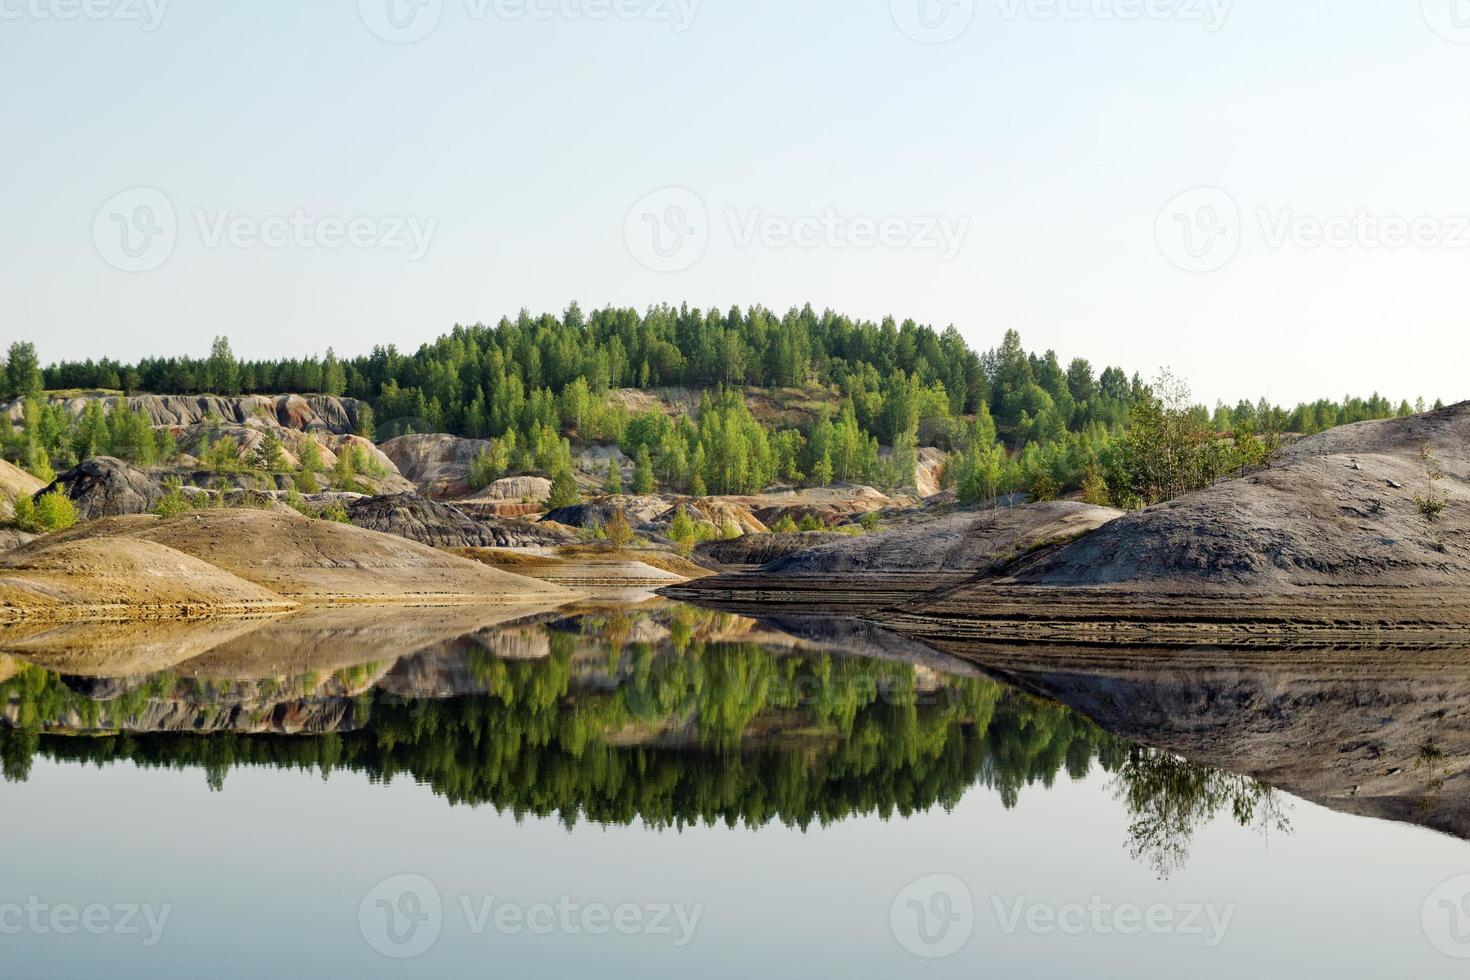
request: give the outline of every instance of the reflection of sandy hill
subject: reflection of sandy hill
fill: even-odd
[[[571,595],[560,587],[491,568],[398,537],[279,511],[209,510],[167,520],[146,516],[112,518],[84,524],[8,554],[0,565],[0,617],[32,613],[64,618],[134,615],[192,615],[290,608],[296,604],[346,603],[491,604],[557,601]]]
[[[1416,651],[1412,657],[1381,649],[1348,647],[1305,651],[1141,650],[1071,646],[1008,647],[988,644],[955,645],[970,660],[1006,681],[1076,709],[1116,734],[1184,757],[1196,763],[1248,775],[1335,810],[1423,825],[1470,838],[1470,651],[1462,647]]]
[[[443,607],[379,607],[356,605],[312,609],[278,617],[210,617],[188,620],[50,623],[30,622],[0,626],[0,651],[58,673],[106,678],[125,678],[167,671],[192,678],[237,681],[292,677],[386,662],[481,631],[489,634],[501,623],[526,616],[526,606],[476,606],[463,604]]]
[[[235,637],[259,629],[268,617],[213,616],[197,619],[55,622],[31,621],[0,625],[0,650],[57,673],[95,677],[124,678],[166,671]]]
[[[310,610],[259,625],[257,629],[233,637],[177,666],[179,672],[198,677],[243,679],[330,671],[359,665],[393,660],[526,614],[525,607],[483,607],[464,605],[439,608],[392,607],[380,608],[357,606]]]

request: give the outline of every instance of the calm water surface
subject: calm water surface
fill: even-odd
[[[8,837],[0,878],[0,977],[561,976],[722,976],[1297,977],[1464,976],[1470,954],[1470,891],[1470,847],[1452,834],[1324,809],[1256,781],[1116,737],[1083,715],[897,639],[839,624],[772,623],[655,602],[634,608],[566,610],[474,627],[445,614],[393,631],[329,618],[160,644],[91,635],[12,636],[0,667],[0,807]]]

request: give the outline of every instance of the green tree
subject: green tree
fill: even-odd
[[[220,395],[232,396],[240,394],[240,366],[234,355],[228,337],[220,336],[215,338],[206,367],[207,386]]]
[[[698,537],[696,525],[690,518],[683,504],[679,504],[669,527],[669,538],[675,542],[680,555],[687,558],[693,551]]]
[[[657,487],[651,453],[646,445],[639,448],[637,454],[633,488],[635,494],[644,495],[656,493]]]
[[[334,350],[329,346],[322,367],[322,389],[324,394],[336,397],[342,396],[347,391],[347,377],[346,370],[336,356]]]
[[[273,430],[266,430],[251,457],[252,468],[268,473],[276,473],[288,471],[290,467],[280,440]]]
[[[621,551],[630,545],[635,537],[635,533],[628,521],[622,509],[618,508],[613,514],[604,527],[606,538],[616,551]]]
[[[622,472],[615,459],[609,459],[603,486],[604,493],[611,495],[619,495],[623,493]]]
[[[547,507],[552,510],[575,505],[581,502],[581,495],[571,471],[569,467],[563,467],[557,471],[553,479]]]
[[[176,478],[170,478],[165,483],[165,494],[154,508],[152,512],[159,517],[167,519],[183,515],[193,509],[189,500],[183,495],[181,482]]]
[[[308,434],[303,438],[298,455],[298,461],[301,472],[309,474],[320,474],[325,468],[321,445],[313,435]]]
[[[10,399],[38,396],[43,391],[43,379],[36,348],[33,343],[17,341],[10,345],[7,356],[4,376],[6,397]]]

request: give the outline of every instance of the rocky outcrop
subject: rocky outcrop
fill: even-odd
[[[92,520],[107,517],[150,513],[166,493],[161,484],[147,473],[119,459],[111,457],[97,457],[86,461],[60,475],[44,492],[59,490],[72,499],[82,520]]]
[[[848,540],[844,534],[813,532],[809,533],[784,533],[750,534],[729,540],[703,542],[696,547],[696,554],[722,565],[731,566],[760,566],[825,545],[838,543]]]
[[[12,526],[0,526],[0,553],[20,547],[36,539],[36,535],[22,531]]]
[[[455,499],[471,495],[468,476],[470,464],[490,445],[487,441],[467,439],[445,434],[409,434],[389,440],[379,447],[400,473],[422,493],[440,499]]]
[[[551,495],[552,481],[543,477],[531,476],[519,476],[499,480],[482,490],[463,500],[456,502],[462,505],[504,501],[537,502],[546,501]]]
[[[663,513],[654,523],[665,528],[673,521],[681,505],[692,520],[705,522],[712,525],[723,532],[732,527],[742,534],[764,534],[769,528],[747,508],[738,502],[723,498],[713,497],[709,498],[691,498],[680,502]]]
[[[631,526],[637,528],[654,529],[658,519],[670,511],[668,502],[665,498],[654,496],[628,496],[624,495],[605,498],[551,510],[545,516],[543,520],[575,528],[603,527],[620,511]]]
[[[344,435],[357,431],[365,403],[354,399],[320,395],[309,396],[293,395],[225,397],[209,395],[137,395],[124,398],[117,396],[85,396],[51,399],[54,404],[61,404],[70,415],[80,416],[92,401],[100,401],[107,411],[121,400],[133,410],[143,413],[154,427],[186,427],[216,420],[226,424],[243,425],[253,420],[288,429]],[[15,401],[3,409],[14,424],[23,418],[23,402]]]
[[[453,506],[415,494],[407,494],[360,499],[348,507],[349,520],[356,526],[405,538],[439,548],[510,548],[549,546],[565,542],[562,536],[525,521],[472,517]]]
[[[179,465],[199,466],[196,455],[202,455],[218,439],[229,439],[237,445],[242,459],[249,461],[268,433],[275,434],[281,443],[283,463],[293,469],[298,468],[309,439],[315,442],[323,471],[321,482],[332,483],[331,473],[343,453],[354,453],[355,479],[376,493],[400,493],[414,490],[413,484],[399,474],[394,463],[369,440],[355,435],[336,435],[320,432],[309,433],[288,429],[274,429],[256,420],[243,425],[203,424],[179,430],[175,435],[178,445],[185,453]],[[290,474],[276,474],[283,489],[291,484]]]
[[[1069,542],[1123,516],[1121,511],[1079,503],[1058,501],[1017,507],[963,512],[877,534],[852,538],[774,562],[763,570],[774,575],[819,578],[844,578],[850,576],[920,575],[973,577],[1045,546]]]
[[[813,519],[825,526],[834,526],[852,521],[867,513],[885,510],[894,506],[896,501],[872,487],[860,485],[838,485],[833,487],[772,495],[760,498],[760,505],[753,509],[754,516],[766,526],[771,526],[788,517],[799,523],[808,518]]]

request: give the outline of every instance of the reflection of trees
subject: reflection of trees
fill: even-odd
[[[1130,850],[1136,860],[1147,861],[1159,877],[1166,878],[1186,865],[1195,830],[1227,811],[1240,827],[1257,826],[1263,833],[1291,831],[1276,790],[1247,777],[1200,766],[1161,751],[1133,746],[1116,772],[1115,796],[1126,805],[1130,818]]]
[[[276,735],[107,732],[108,725],[124,729],[159,696],[196,703],[204,715],[227,699],[347,697],[367,675],[257,682],[224,689],[161,674],[106,702],[86,698],[49,673],[30,666],[0,686],[0,705],[16,723],[0,727],[0,759],[7,779],[25,779],[33,756],[101,764],[128,760],[140,766],[201,769],[216,789],[236,766],[359,771],[380,782],[407,775],[455,804],[488,805],[515,815],[671,827],[699,824],[811,826],[862,814],[905,816],[937,806],[952,807],[977,783],[995,790],[1007,807],[1015,807],[1024,787],[1086,777],[1096,762],[1117,776],[1120,795],[1134,816],[1135,853],[1163,868],[1183,860],[1192,828],[1227,805],[1243,823],[1259,805],[1275,806],[1256,784],[1131,748],[1064,706],[1034,699],[986,679],[937,677],[908,665],[718,640],[725,624],[680,611],[672,618],[667,639],[627,643],[632,623],[549,629],[549,656],[534,660],[504,659],[472,648],[466,665],[479,693],[454,698],[403,700],[376,688],[352,696],[354,730],[322,735]],[[98,732],[91,737],[47,734],[49,730]]]

